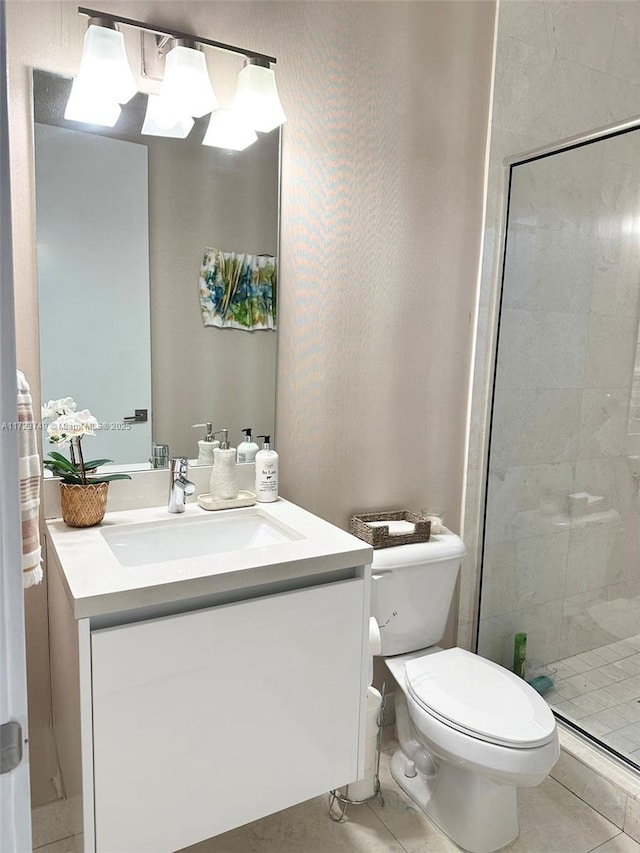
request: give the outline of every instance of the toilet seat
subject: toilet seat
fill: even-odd
[[[493,662],[459,648],[454,648],[407,660],[405,667],[406,690],[416,703],[441,722],[467,735],[494,744],[523,750],[549,743],[556,735],[555,719],[544,699],[523,680]]]

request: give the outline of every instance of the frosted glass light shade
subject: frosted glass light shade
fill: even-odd
[[[269,132],[286,121],[286,117],[280,101],[276,85],[275,74],[271,68],[249,63],[239,72],[233,109],[247,121],[251,127],[260,132]]]
[[[110,100],[122,104],[127,103],[138,90],[128,62],[123,35],[119,31],[91,24],[85,33],[83,52],[78,76],[78,80],[89,89],[93,89],[95,95],[104,100]]]
[[[147,110],[141,133],[145,135],[150,135],[184,139],[188,136],[194,125],[193,119],[188,115],[177,116],[169,104],[159,96],[150,94],[148,98]]]
[[[221,108],[213,112],[202,144],[226,149],[240,151],[245,149],[259,139],[252,128],[245,123],[243,119],[230,110]]]
[[[165,72],[160,94],[165,103],[178,114],[200,117],[215,110],[218,104],[209,76],[204,54],[196,49],[179,45],[171,49],[166,57]]]
[[[87,86],[80,78],[76,78],[73,83],[71,93],[63,117],[68,120],[109,127],[114,127],[121,113],[121,107],[115,100],[103,97],[96,93],[91,86]]]

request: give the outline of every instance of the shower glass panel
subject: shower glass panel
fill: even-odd
[[[638,331],[640,302],[640,130],[633,130],[516,163],[510,170],[510,188],[487,481],[478,653],[511,668],[515,633],[527,632],[528,681],[541,674],[551,678],[537,683],[556,714],[632,764],[640,765],[640,352]]]

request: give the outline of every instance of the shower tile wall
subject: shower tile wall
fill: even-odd
[[[640,115],[640,52],[637,45],[640,32],[640,0],[552,0],[501,0],[497,25],[493,106],[491,116],[486,222],[478,311],[463,537],[469,552],[462,566],[458,642],[475,649],[480,559],[477,545],[484,517],[487,409],[490,402],[494,368],[493,349],[497,311],[495,307],[501,263],[500,236],[504,232],[503,203],[506,194],[504,159],[602,127]],[[550,283],[551,299],[559,299]],[[609,292],[605,297],[610,304],[614,296]],[[546,257],[554,257],[550,245]]]
[[[640,305],[640,132],[634,132],[513,168],[488,483],[479,645],[479,653],[510,666],[515,632],[527,631],[529,656],[548,664],[637,634],[640,627],[640,429],[635,408],[640,402],[638,346],[638,321]]]

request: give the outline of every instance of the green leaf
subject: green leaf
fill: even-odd
[[[59,476],[63,474],[69,474],[75,476],[77,472],[70,471],[66,468],[62,467],[58,462],[54,461],[49,461],[45,460],[43,463],[44,467],[45,467]]]
[[[54,472],[59,477],[63,483],[80,485],[84,485],[82,479],[80,475],[73,475],[68,473],[62,472]]]
[[[61,469],[78,475],[79,471],[78,468],[65,457],[57,452],[51,451],[49,455],[52,458],[43,460],[43,464],[47,465],[56,464]]]
[[[91,483],[100,483],[109,482],[115,480],[129,480],[131,479],[130,475],[126,474],[111,474],[100,477],[93,477],[88,481]]]
[[[99,460],[94,460],[84,463],[85,471],[89,471],[94,470],[100,466],[109,463],[114,460],[108,459],[97,459]]]
[[[52,458],[66,462],[70,462],[70,460],[66,457],[56,451],[50,451],[50,454],[49,454]]]

